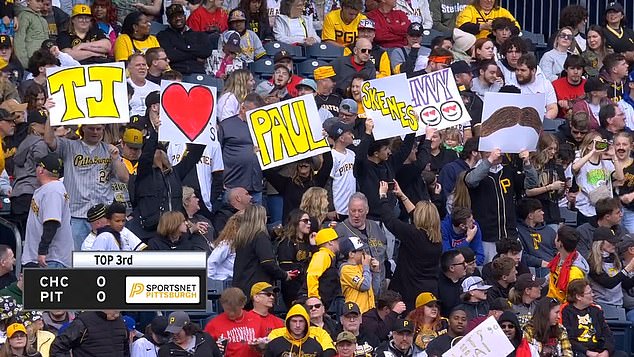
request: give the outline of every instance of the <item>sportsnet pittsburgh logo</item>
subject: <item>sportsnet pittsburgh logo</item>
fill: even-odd
[[[160,277],[152,276],[128,276],[126,279],[126,303],[133,304],[162,304],[166,303],[173,304],[192,304],[199,303],[200,299],[200,277],[189,277],[167,276]]]

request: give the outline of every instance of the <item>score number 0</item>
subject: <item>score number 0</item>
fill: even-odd
[[[106,293],[102,290],[98,290],[96,294],[96,299],[98,302],[103,303],[106,299]],[[106,280],[104,276],[98,276],[96,280],[96,284],[99,288],[103,288],[106,284]]]

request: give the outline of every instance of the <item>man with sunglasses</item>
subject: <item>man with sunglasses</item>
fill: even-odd
[[[253,304],[253,309],[245,313],[246,319],[252,319],[255,324],[260,326],[256,331],[256,339],[248,343],[257,350],[264,350],[264,339],[273,330],[277,328],[284,327],[284,321],[278,317],[270,313],[274,306],[279,289],[266,282],[258,282],[251,287],[251,300]]]
[[[336,74],[334,78],[333,78],[336,83],[335,90],[341,95],[345,94],[352,81],[352,77],[356,74],[361,73],[365,75],[369,79],[376,79],[376,69],[373,62],[370,60],[373,46],[371,41],[366,38],[359,38],[356,42],[352,55],[340,57],[334,60],[331,64],[333,67]]]
[[[442,272],[439,274],[438,285],[438,298],[440,302],[441,312],[441,316],[448,316],[452,309],[461,304],[460,296],[462,292],[461,280],[466,276],[466,260],[462,253],[457,250],[453,249],[443,253],[440,259],[440,263]]]
[[[555,135],[561,144],[569,144],[574,150],[578,150],[585,136],[590,130],[590,125],[588,113],[584,112],[576,112],[569,121],[565,121],[562,125],[559,126]]]

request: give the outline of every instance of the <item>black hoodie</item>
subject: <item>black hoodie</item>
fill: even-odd
[[[512,311],[504,311],[497,320],[500,325],[503,322],[511,322],[515,327],[515,334],[514,338],[510,341],[516,349],[520,344],[523,337],[523,333],[516,314]],[[511,353],[506,357],[515,357],[515,350]]]

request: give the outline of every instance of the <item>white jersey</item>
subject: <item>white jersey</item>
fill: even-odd
[[[211,145],[207,145],[200,160],[196,166],[196,167],[201,194],[201,198],[208,210],[212,210],[211,194],[212,188],[212,172],[223,171],[224,167],[220,145],[216,140]],[[181,160],[186,149],[186,144],[182,143],[178,144],[170,143],[167,154],[172,165],[178,164]]]
[[[106,232],[96,235],[92,232],[88,235],[82,244],[81,249],[83,251],[139,251],[145,249],[147,246],[130,230],[124,227],[120,233],[121,241],[121,246],[118,245],[114,236],[110,233]]]
[[[356,191],[356,178],[354,177],[353,170],[356,154],[348,148],[344,154],[332,149],[333,165],[330,176],[333,179],[332,184],[332,193],[335,210],[338,214],[347,215],[348,213],[348,203],[350,198]]]
[[[134,94],[129,102],[130,108],[130,116],[137,115],[143,116],[146,114],[146,110],[145,99],[147,95],[154,91],[159,91],[161,90],[160,86],[148,80],[147,80],[144,86],[138,86],[133,83],[132,80],[128,79],[128,83],[132,86],[134,90]]]

